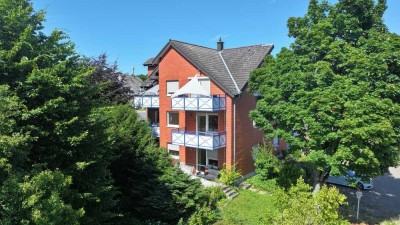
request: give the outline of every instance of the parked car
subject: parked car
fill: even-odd
[[[372,180],[370,177],[368,181],[364,181],[359,177],[357,177],[355,172],[353,171],[347,171],[346,174],[346,176],[329,176],[328,180],[327,181],[328,183],[337,184],[345,186],[353,187],[360,190],[372,189],[373,187]]]

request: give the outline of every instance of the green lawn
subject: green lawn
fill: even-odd
[[[215,225],[249,225],[270,224],[268,218],[271,218],[275,211],[273,206],[271,202],[272,200],[271,196],[266,194],[260,194],[252,191],[246,190],[239,190],[240,195],[232,200],[225,200],[221,202],[219,207],[221,211],[221,220],[215,223]]]

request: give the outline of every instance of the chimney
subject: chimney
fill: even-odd
[[[221,41],[221,37],[220,37],[218,42],[217,43],[217,51],[222,51],[223,50],[224,42]]]

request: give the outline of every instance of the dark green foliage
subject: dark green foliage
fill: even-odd
[[[202,207],[192,214],[187,222],[188,225],[205,225],[212,224],[219,219],[219,210],[217,209],[217,205],[221,200],[226,198],[225,194],[219,186],[214,186],[216,187],[210,187],[206,188],[206,192],[209,197],[207,204]],[[179,222],[183,224],[183,220]]]
[[[271,145],[265,144],[259,148],[259,150],[256,155],[255,167],[257,173],[262,180],[272,179],[278,177],[280,170],[280,162],[278,158],[273,154],[273,148]]]
[[[120,192],[117,196],[118,202],[116,210],[123,214],[120,223],[126,223],[133,218],[139,218],[143,221],[158,221],[170,223],[175,223],[182,217],[187,217],[206,202],[207,198],[207,194],[202,187],[198,180],[190,180],[187,175],[183,174],[179,169],[173,168],[171,161],[166,151],[155,146],[151,130],[146,122],[140,120],[134,109],[128,105],[116,105],[109,109],[108,115],[111,123],[108,131],[110,140],[113,140],[112,146],[115,153],[115,158],[111,164],[111,169],[115,182],[115,186]]]
[[[305,177],[305,173],[302,167],[295,161],[286,161],[280,165],[279,175],[276,180],[278,185],[283,188],[287,189],[296,184],[297,180],[301,177]]]
[[[30,2],[23,0],[6,0],[0,2],[0,84],[6,84],[10,87],[8,92],[2,85],[1,91],[2,111],[0,124],[2,137],[0,155],[3,166],[1,170],[0,195],[2,222],[12,224],[74,224],[103,223],[113,217],[110,211],[114,204],[114,194],[108,169],[107,151],[108,147],[105,131],[106,123],[92,115],[100,103],[92,97],[98,90],[92,86],[87,78],[91,70],[81,64],[79,57],[74,51],[74,46],[63,32],[56,30],[49,35],[41,33],[44,12],[34,12]],[[14,140],[8,141],[11,136]]]
[[[97,58],[88,60],[84,63],[88,66],[94,67],[94,71],[92,73],[89,78],[94,86],[98,86],[103,90],[97,94],[94,98],[100,98],[108,102],[113,103],[127,103],[132,100],[131,94],[132,94],[129,88],[123,86],[123,78],[121,73],[117,72],[117,66],[116,62],[111,64],[107,62],[107,54],[102,54]]]
[[[291,154],[296,153],[299,161],[313,164],[315,182],[323,182],[323,172],[327,165],[331,165],[333,174],[343,173],[347,170],[354,170],[366,176],[375,176],[384,174],[390,166],[396,166],[399,161],[400,109],[400,62],[400,36],[389,32],[383,22],[382,15],[386,8],[385,1],[361,0],[351,1],[341,0],[332,6],[326,1],[311,0],[307,14],[303,17],[288,19],[289,35],[295,39],[290,49],[284,48],[274,57],[267,58],[264,67],[253,72],[250,77],[250,89],[261,94],[256,109],[251,114],[257,125],[271,138],[276,136],[289,142],[291,147]]]

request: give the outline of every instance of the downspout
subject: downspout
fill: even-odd
[[[234,84],[238,94],[238,96],[239,97],[235,98],[233,105],[234,105],[233,120],[233,159],[233,164],[235,167],[236,161],[236,102],[241,96],[241,92],[238,86],[225,61],[222,55],[222,51],[224,50],[222,50],[218,52],[223,63]]]
[[[233,103],[234,107],[234,117],[233,130],[234,134],[233,143],[234,157],[233,155],[234,160],[234,164],[233,164],[235,167],[236,163],[236,102],[240,99],[241,95],[241,92],[236,99],[235,97],[234,104]]]

